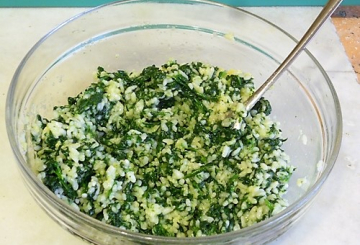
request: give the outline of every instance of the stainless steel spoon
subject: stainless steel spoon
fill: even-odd
[[[314,35],[319,29],[325,21],[334,11],[340,4],[343,0],[329,0],[320,13],[313,23],[295,47],[287,57],[277,69],[273,73],[254,93],[245,103],[245,107],[246,111],[250,111],[256,103],[271,86],[275,83],[277,79],[287,68],[298,55],[305,47]]]

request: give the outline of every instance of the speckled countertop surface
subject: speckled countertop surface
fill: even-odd
[[[360,6],[347,6],[345,7],[339,7],[334,13],[332,17],[332,21],[337,30],[340,39],[343,45],[356,74],[357,74],[357,79],[360,84]]]
[[[360,134],[359,126],[360,120],[360,85],[351,63],[357,69],[356,62],[359,32],[351,31],[351,28],[359,28],[358,19],[354,17],[355,24],[350,24],[346,18],[328,20],[309,45],[308,48],[319,61],[332,80],[342,106],[344,127],[342,145],[337,162],[329,178],[306,215],[291,229],[270,245],[316,245],[320,244],[333,245],[345,244],[350,245],[358,245],[360,240],[360,190],[359,144]],[[46,215],[30,196],[21,178],[7,138],[5,123],[5,103],[7,91],[16,68],[29,49],[43,36],[54,27],[67,19],[85,10],[77,8],[45,9],[0,9],[0,119],[0,138],[1,142],[0,155],[2,169],[0,175],[0,244],[23,245],[61,245],[65,244],[82,245],[87,244],[64,230]],[[321,8],[313,7],[275,7],[273,8],[247,8],[248,10],[273,22],[295,37],[300,38],[319,12]],[[339,33],[341,40],[350,41],[343,46],[337,33]],[[346,56],[345,49],[354,51]]]

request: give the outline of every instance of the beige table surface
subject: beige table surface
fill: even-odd
[[[341,6],[336,10],[332,16],[332,21],[336,29],[343,46],[348,57],[357,76],[358,81],[360,84],[360,5],[356,6]]]

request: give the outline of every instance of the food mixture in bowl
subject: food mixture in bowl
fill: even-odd
[[[39,115],[31,130],[31,134],[35,159],[34,169],[43,183],[59,197],[80,211],[106,223],[125,229],[142,233],[166,236],[189,237],[218,234],[244,228],[270,217],[284,209],[288,204],[283,197],[294,169],[290,164],[288,155],[281,148],[284,141],[278,123],[269,118],[271,107],[269,101],[261,99],[249,113],[245,112],[244,103],[254,91],[253,77],[240,71],[226,70],[199,62],[179,64],[173,60],[159,67],[151,66],[138,73],[122,71],[108,72],[99,66],[97,73],[97,81],[76,97],[68,99],[68,105],[54,107],[54,118],[48,120]]]

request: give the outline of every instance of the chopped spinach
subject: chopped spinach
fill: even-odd
[[[244,108],[244,100],[254,92],[253,78],[239,71],[226,70],[199,62],[179,64],[174,60],[159,67],[152,65],[142,70],[139,74],[122,71],[108,72],[100,66],[97,71],[97,81],[77,96],[68,98],[68,104],[55,107],[56,117],[49,120],[39,115],[32,129],[31,136],[37,160],[40,164],[38,174],[43,183],[59,197],[94,218],[118,227],[142,233],[165,236],[198,236],[218,234],[244,228],[272,216],[286,206],[283,196],[294,168],[289,163],[289,158],[281,148],[284,141],[278,124],[270,120],[271,107],[270,102],[263,98],[256,104],[251,112],[247,113]]]

